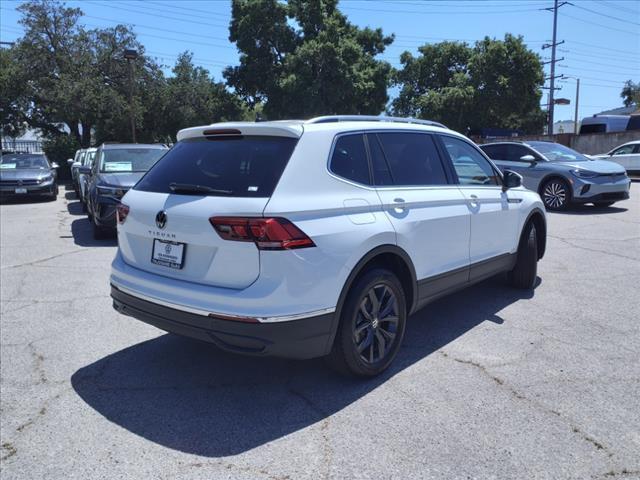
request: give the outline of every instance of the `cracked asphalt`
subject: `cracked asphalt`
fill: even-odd
[[[301,362],[241,357],[216,351],[215,347],[171,335],[114,312],[109,296],[109,264],[116,250],[115,241],[93,241],[87,221],[70,191],[53,202],[0,204],[0,342],[0,466],[2,479],[174,478],[291,479],[345,478],[496,479],[595,479],[640,478],[640,206],[637,183],[632,186],[633,199],[603,210],[589,207],[549,216],[547,255],[539,265],[539,284],[532,295],[513,290],[495,278],[432,304],[410,319],[404,344],[392,368],[382,377],[363,382],[338,377],[317,360]]]

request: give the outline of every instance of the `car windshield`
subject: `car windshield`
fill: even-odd
[[[159,148],[118,148],[120,149],[103,150],[100,171],[106,173],[131,172],[145,172],[159,160],[167,151],[167,149]]]
[[[590,161],[587,157],[574,150],[557,143],[545,142],[534,142],[528,142],[528,144],[544,156],[548,160],[552,162],[565,162]]]
[[[3,155],[0,161],[0,169],[4,170],[15,169],[50,169],[49,165],[44,155],[37,155],[21,154],[13,155]]]

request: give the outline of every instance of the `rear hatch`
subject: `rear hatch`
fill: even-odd
[[[301,129],[257,127],[241,125],[237,128],[203,127],[180,132],[179,141],[140,181],[123,199],[126,219],[118,225],[119,247],[125,262],[137,268],[164,276],[213,286],[240,289],[245,288],[256,280],[260,272],[260,255],[256,244],[251,241],[232,241],[222,238],[209,221],[214,217],[261,217],[272,193],[296,145]]]

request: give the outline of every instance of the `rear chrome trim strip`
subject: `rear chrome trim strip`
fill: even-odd
[[[208,311],[168,302],[142,294],[125,287],[112,283],[113,287],[123,292],[146,301],[164,306],[169,308],[207,317],[219,318],[230,321],[237,321],[246,323],[254,321],[256,323],[273,323],[291,321],[333,313],[336,311],[335,307],[323,309],[297,314],[278,316],[266,317],[239,315]]]

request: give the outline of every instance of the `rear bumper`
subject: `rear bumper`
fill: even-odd
[[[224,350],[231,352],[251,355],[272,356],[300,359],[307,359],[326,355],[330,352],[336,326],[333,313],[288,321],[264,323],[251,323],[219,318],[211,314],[207,316],[192,313],[157,304],[126,293],[112,285],[111,294],[114,309],[123,314],[130,316],[166,331],[212,343]]]

